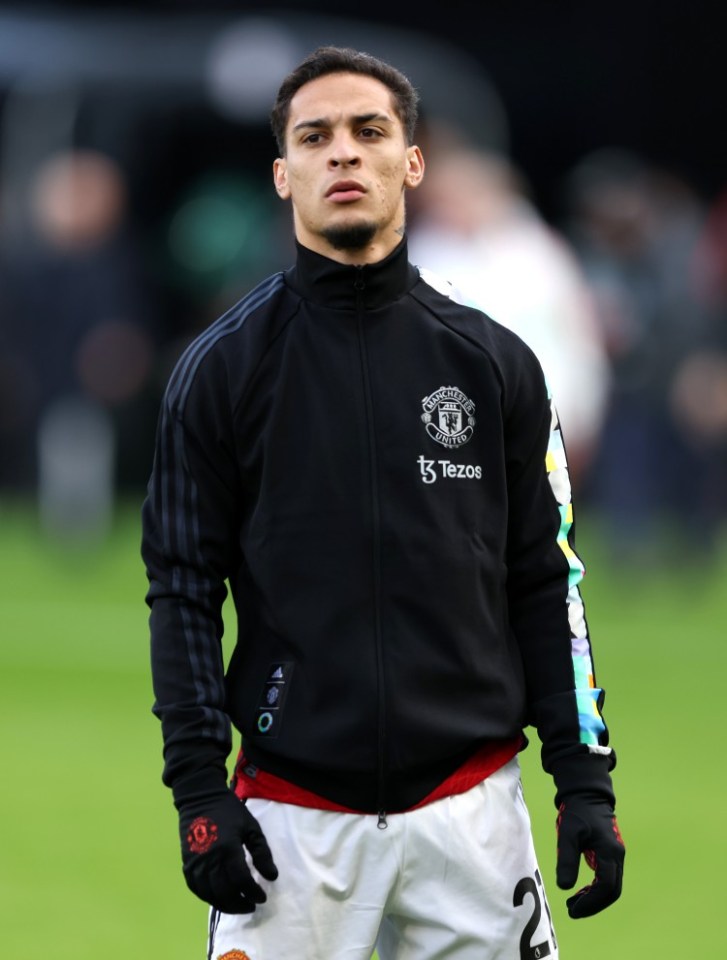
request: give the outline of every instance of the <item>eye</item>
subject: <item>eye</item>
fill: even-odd
[[[360,136],[365,139],[375,139],[383,135],[382,134],[381,131],[376,128],[372,127],[363,127],[359,132]]]

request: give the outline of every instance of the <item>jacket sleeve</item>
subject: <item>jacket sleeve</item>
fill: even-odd
[[[223,370],[217,369],[213,357],[201,355],[193,346],[182,357],[170,379],[160,411],[153,468],[142,512],[142,553],[149,583],[146,599],[150,609],[151,659],[155,715],[161,720],[165,762],[162,780],[176,791],[182,781],[203,772],[217,778],[226,777],[226,759],[231,749],[231,725],[225,709],[222,606],[227,594],[226,581],[235,565],[239,483],[231,440],[230,409]]]
[[[616,762],[602,713],[604,691],[597,685],[589,632],[580,585],[586,570],[575,548],[575,525],[565,446],[555,407],[540,366],[531,354],[528,363],[520,363],[511,403],[506,411],[506,452],[509,504],[508,543],[508,598],[510,622],[521,652],[527,687],[528,722],[536,728],[542,744],[542,760],[545,770],[553,774],[558,789],[591,789],[609,796],[613,795],[608,772]]]

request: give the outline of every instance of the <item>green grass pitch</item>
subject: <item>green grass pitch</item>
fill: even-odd
[[[203,960],[207,909],[187,892],[180,870],[175,815],[168,792],[161,786],[161,734],[151,711],[145,578],[139,556],[138,503],[121,507],[111,537],[96,549],[69,548],[43,539],[31,511],[0,503],[0,712],[3,770],[0,792],[0,956],[20,959],[47,955],[62,960]],[[720,956],[724,946],[718,902],[723,866],[727,859],[727,772],[720,740],[724,710],[721,686],[727,663],[727,549],[708,570],[672,567],[642,577],[611,568],[587,519],[581,521],[579,548],[589,569],[583,588],[594,644],[598,681],[607,689],[606,714],[619,757],[616,779],[619,820],[628,849],[623,900],[592,920],[570,921],[554,881],[554,812],[551,780],[540,771],[536,742],[522,757],[525,790],[563,960],[636,960]]]

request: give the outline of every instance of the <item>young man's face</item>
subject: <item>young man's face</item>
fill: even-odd
[[[274,161],[274,182],[279,196],[292,201],[296,237],[305,247],[344,263],[371,263],[383,258],[397,245],[403,235],[405,218],[404,189],[417,187],[423,175],[424,163],[418,146],[407,147],[403,126],[395,111],[391,92],[382,82],[368,76],[347,73],[333,73],[307,83],[292,98],[286,133],[286,156]]]

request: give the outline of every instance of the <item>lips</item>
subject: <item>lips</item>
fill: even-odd
[[[345,203],[354,201],[361,198],[366,192],[363,186],[359,183],[355,181],[340,181],[333,184],[326,193],[326,198],[336,203]]]

